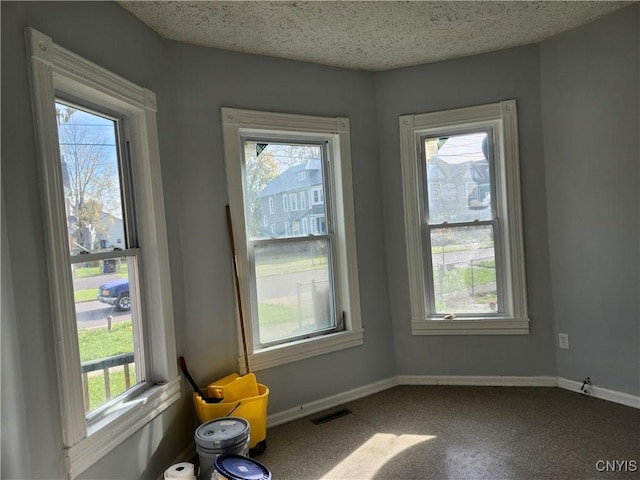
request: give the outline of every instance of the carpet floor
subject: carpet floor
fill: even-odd
[[[314,424],[311,420],[322,416],[317,414],[268,429],[266,452],[255,458],[270,469],[274,480],[342,479],[573,479],[640,478],[640,410],[557,388],[511,387],[400,386],[339,406],[352,412],[322,424]]]

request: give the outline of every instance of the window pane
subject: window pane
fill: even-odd
[[[255,258],[259,336],[262,344],[315,332],[335,327],[335,316],[333,312],[333,290],[331,282],[330,257],[330,245],[327,239],[306,241],[286,242],[256,246],[254,250]]]
[[[327,234],[323,188],[322,147],[318,145],[283,143],[261,143],[254,141],[244,141],[245,167],[245,214],[247,225],[247,237],[253,239],[280,238],[303,235],[301,225],[305,222],[310,225],[315,221],[318,228],[308,233],[319,234]],[[308,203],[307,196],[311,199]]]
[[[111,250],[115,247],[123,249],[127,247],[125,242],[118,159],[116,121],[75,107],[56,102],[56,108],[68,231],[70,253],[74,255],[83,252],[95,252],[103,250]]]
[[[436,228],[431,230],[432,263],[433,281],[435,296],[435,311],[439,314],[459,314],[496,313],[498,309],[498,300],[496,280],[495,253],[493,234],[493,227],[489,226],[446,228]]]
[[[104,405],[109,399],[114,398],[141,380],[136,373],[135,344],[134,338],[138,331],[132,318],[132,298],[130,286],[130,274],[135,268],[136,261],[132,256],[77,264],[72,265],[74,291],[80,355],[82,364],[82,378],[85,395],[85,410],[89,413]]]
[[[425,140],[427,191],[427,198],[430,224],[465,222],[476,220],[488,220],[492,219],[491,196],[491,174],[487,132],[455,135],[445,137],[429,138]]]

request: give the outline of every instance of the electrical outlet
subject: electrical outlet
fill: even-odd
[[[564,349],[569,349],[569,335],[564,333],[559,333],[559,348]]]

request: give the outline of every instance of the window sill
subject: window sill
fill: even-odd
[[[413,335],[529,335],[529,318],[497,318],[493,319],[485,318],[465,318],[463,319],[442,319],[412,320],[411,325]]]
[[[127,438],[166,409],[180,398],[180,377],[177,377],[165,384],[154,386],[147,390],[139,396],[127,402],[119,409],[88,428],[87,436],[79,442],[66,450],[67,466],[69,473],[69,478],[73,479],[100,459]]]
[[[336,351],[361,345],[363,344],[363,329],[359,330],[335,333],[313,338],[305,339],[283,345],[274,346],[254,351],[254,353],[249,355],[249,361],[252,371],[262,370],[273,367]],[[239,367],[242,372],[244,371],[244,357],[240,356],[238,360]]]

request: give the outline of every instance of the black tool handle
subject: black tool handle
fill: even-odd
[[[201,395],[200,389],[199,388],[194,380],[191,376],[187,368],[186,361],[183,356],[179,356],[179,360],[181,368],[187,379],[192,386],[195,392]]]

